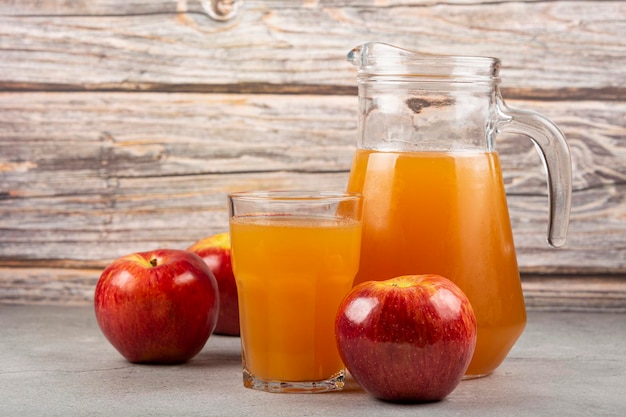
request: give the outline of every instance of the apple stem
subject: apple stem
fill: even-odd
[[[157,265],[157,258],[151,258],[149,262],[152,267],[156,267]]]

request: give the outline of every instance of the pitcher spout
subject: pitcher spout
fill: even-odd
[[[347,61],[351,63],[359,69],[359,70],[368,68],[379,63],[381,59],[386,61],[391,60],[396,60],[398,62],[404,58],[422,55],[415,52],[385,43],[379,42],[367,42],[353,48],[347,55]]]

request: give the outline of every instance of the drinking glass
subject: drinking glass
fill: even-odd
[[[362,199],[359,193],[304,191],[253,191],[235,193],[228,195],[232,262],[239,298],[244,387],[271,392],[319,392],[343,389],[345,370],[336,346],[334,323],[337,309],[341,301],[351,288],[358,268],[360,255]]]

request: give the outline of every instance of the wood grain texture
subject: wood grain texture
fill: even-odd
[[[530,275],[522,277],[522,286],[527,307],[530,310],[557,311],[589,311],[611,313],[626,313],[626,281],[623,277],[607,276],[580,276],[573,279],[572,276],[545,276]]]
[[[623,277],[605,276],[544,276],[543,275],[522,275],[522,285],[527,309],[533,311],[569,311],[603,313],[626,313],[626,281]],[[100,268],[82,268],[62,267],[52,268],[47,266],[27,268],[0,267],[0,304],[88,305],[93,303],[94,289],[101,272]]]
[[[208,16],[199,2],[125,2],[108,0],[91,2],[7,2],[0,9],[0,31],[3,68],[0,89],[95,89],[158,90],[165,88],[223,91],[224,85],[236,91],[249,85],[353,86],[354,72],[344,57],[351,48],[364,41],[379,40],[431,53],[498,56],[503,62],[504,87],[523,95],[538,94],[545,90],[558,90],[560,95],[584,93],[614,99],[625,96],[626,82],[623,34],[626,30],[626,3],[619,1],[470,2],[447,3],[427,2],[278,2],[248,1],[232,21],[218,22]]]
[[[539,111],[557,123],[568,138],[573,157],[574,193],[569,237],[566,247],[552,250],[545,242],[548,211],[545,175],[534,146],[523,137],[501,136],[498,140],[520,267],[529,304],[542,309],[596,309],[614,311],[626,308],[623,288],[613,286],[626,275],[626,13],[624,1],[423,1],[393,0],[245,1],[232,19],[215,21],[200,1],[44,0],[0,1],[0,302],[87,303],[100,270],[113,257],[157,247],[186,247],[195,240],[227,228],[225,194],[238,189],[263,188],[343,189],[347,180],[356,138],[357,107],[354,69],[344,60],[348,50],[364,41],[379,40],[429,53],[498,56],[502,61],[502,92],[509,106]]]
[[[0,166],[3,192],[0,202],[0,261],[46,259],[105,260],[154,246],[184,246],[196,239],[227,228],[225,193],[239,189],[270,188],[345,188],[355,144],[357,111],[354,97],[345,96],[164,94],[104,93],[4,93],[0,95],[0,123],[7,128],[0,132]],[[547,214],[545,175],[534,147],[525,138],[508,136],[498,141],[522,271],[553,271],[626,272],[623,256],[626,240],[624,192],[626,185],[626,142],[615,138],[625,133],[618,127],[626,111],[626,103],[585,102],[567,103],[567,114],[563,117],[564,102],[511,101],[508,105],[536,109],[555,119],[570,139],[574,168],[574,192],[571,230],[567,249],[549,250],[544,243]]]

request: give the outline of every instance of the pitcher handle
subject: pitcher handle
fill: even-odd
[[[572,170],[570,150],[564,135],[557,126],[545,117],[535,112],[512,109],[506,106],[502,98],[498,96],[497,107],[500,114],[500,121],[497,125],[497,133],[511,133],[524,135],[531,139],[541,158],[546,171],[549,197],[549,218],[547,236],[548,243],[553,247],[560,247],[565,244],[571,207],[572,181]]]

